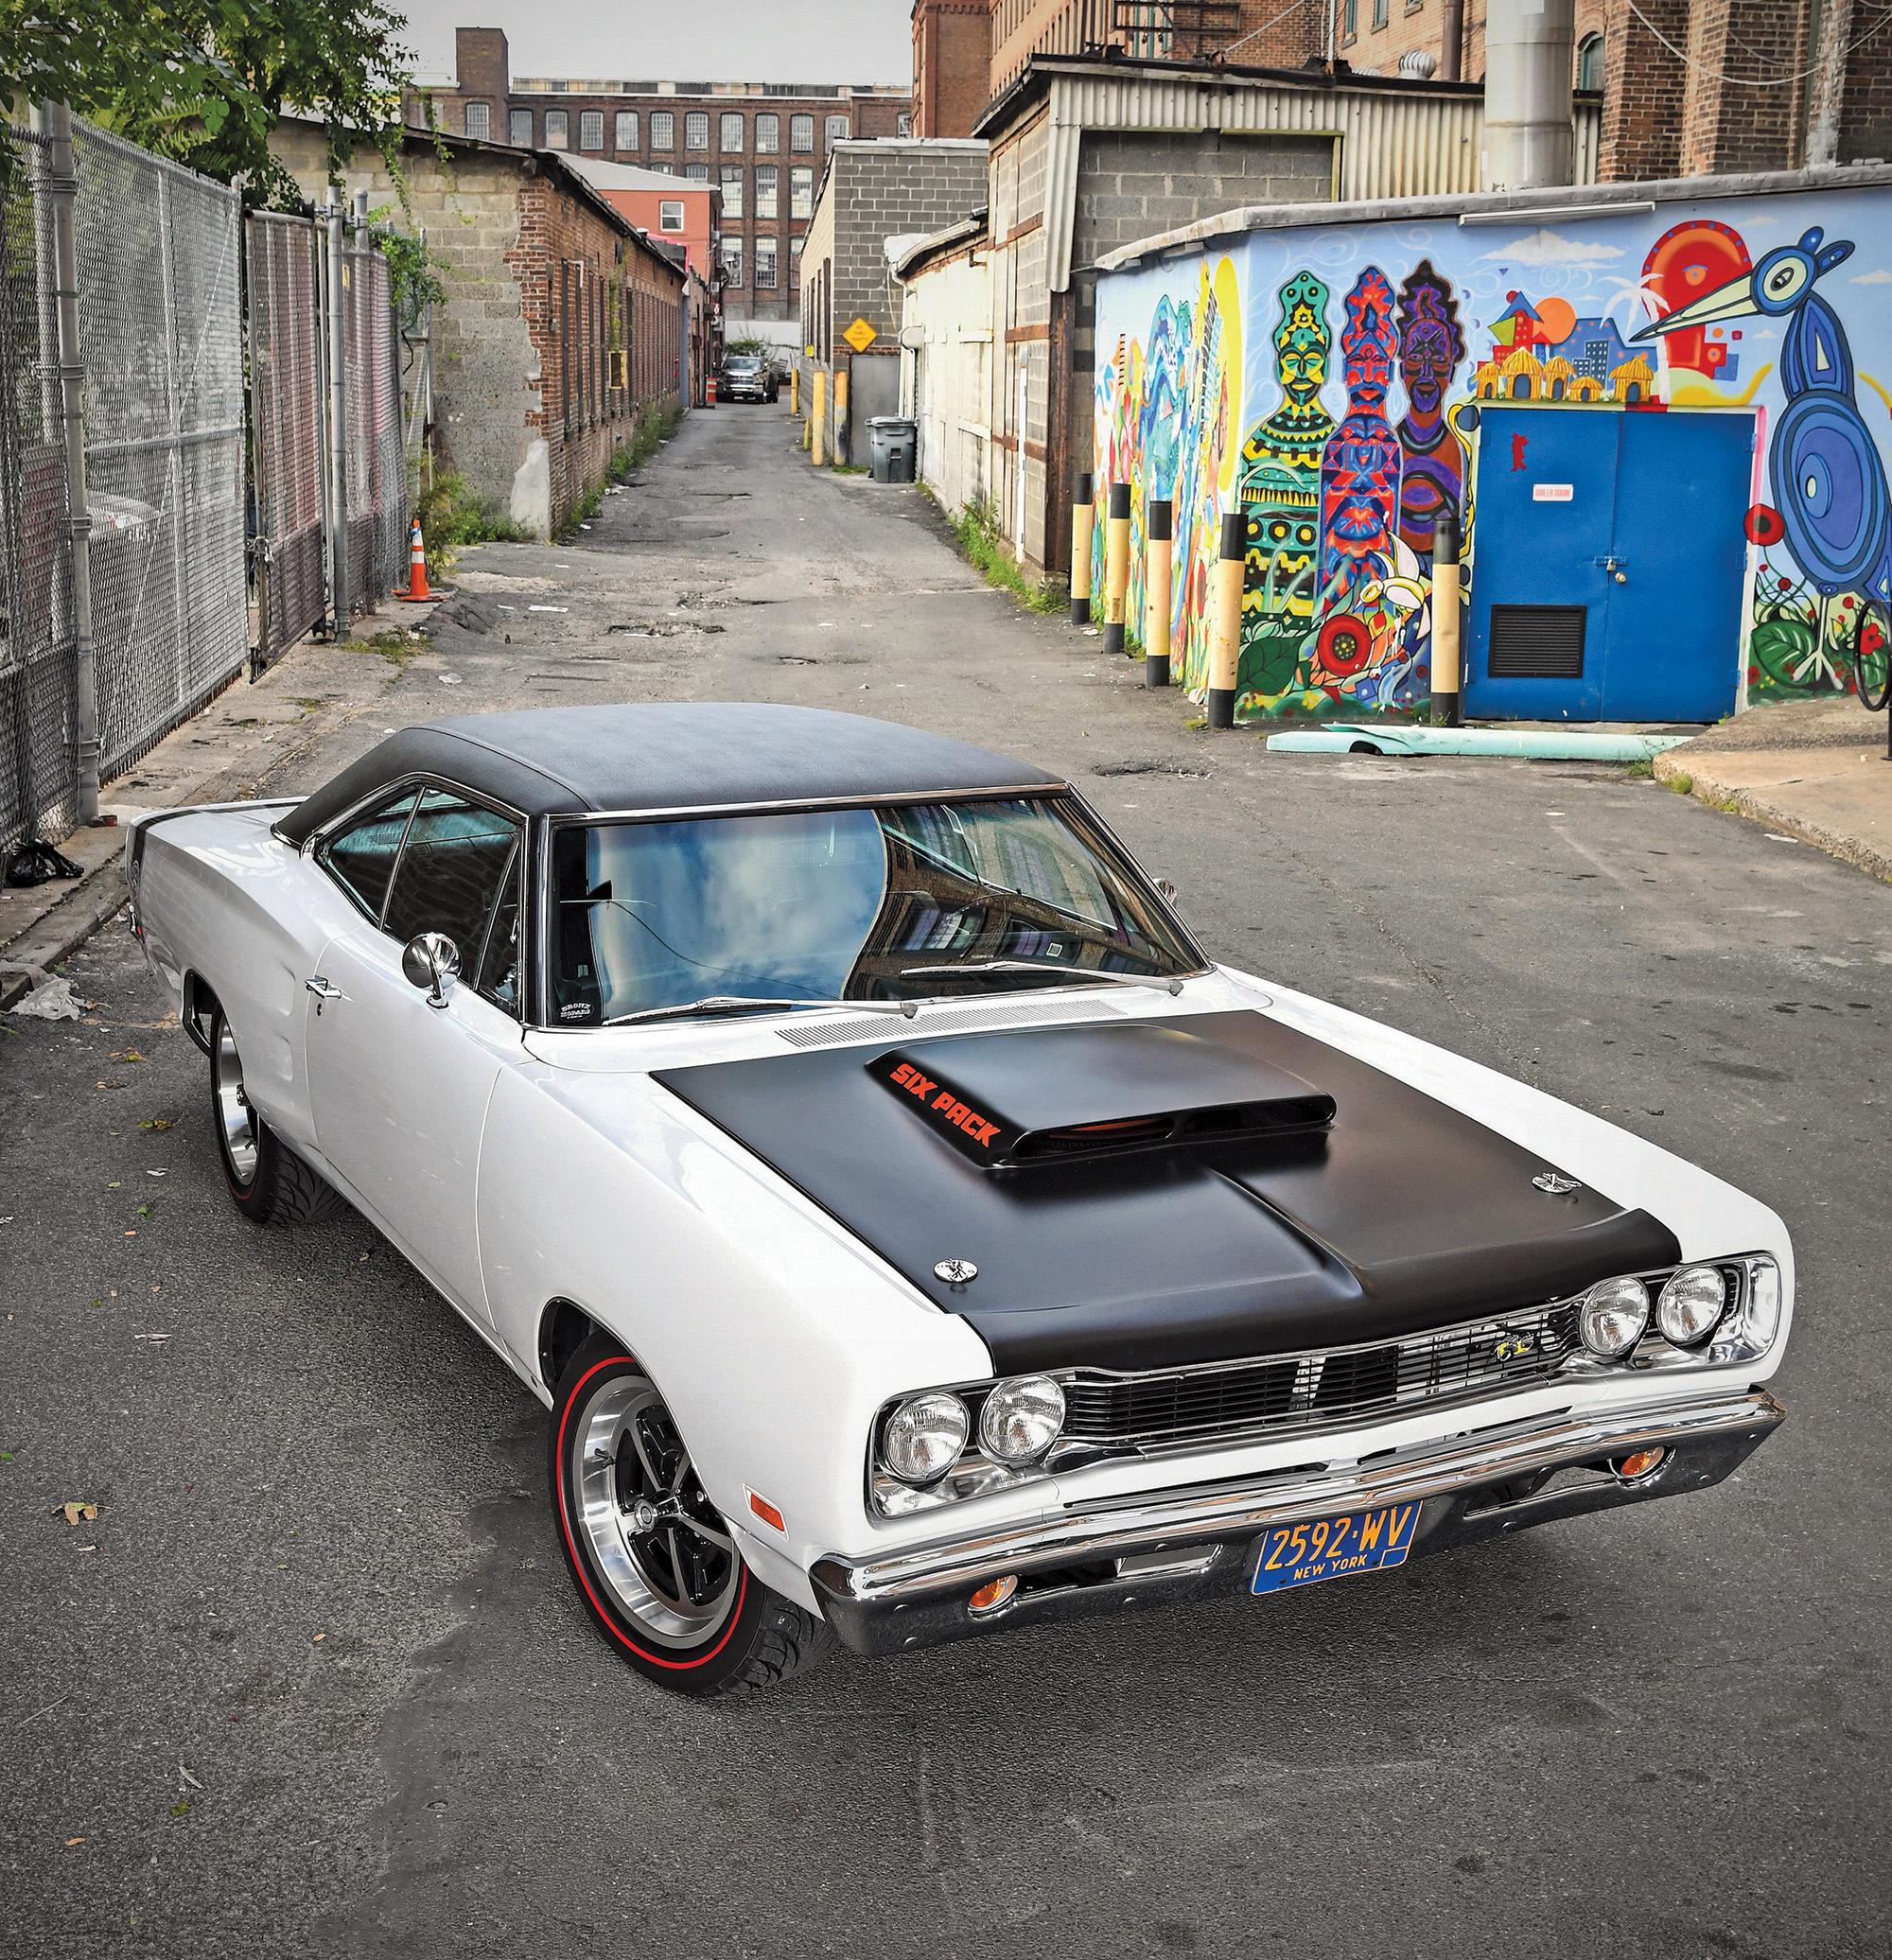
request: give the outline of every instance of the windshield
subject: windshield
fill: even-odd
[[[757,358],[732,357],[725,361],[726,371],[732,373],[752,373],[761,371],[762,363]]]
[[[891,1000],[1075,984],[1068,969],[1169,977],[1200,971],[1200,961],[1150,886],[1068,798],[1020,798],[563,827],[553,835],[550,1019],[563,1025],[594,1025],[643,1010],[728,995],[813,1000]],[[1042,963],[1046,973],[973,971],[993,960]],[[906,973],[915,968],[965,967],[965,973]]]

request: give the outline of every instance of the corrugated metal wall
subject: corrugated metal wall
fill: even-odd
[[[1284,133],[1331,137],[1335,144],[1335,197],[1343,201],[1478,191],[1480,183],[1483,115],[1482,97],[1425,89],[1317,88],[1146,75],[1060,75],[1050,82],[1048,178],[1046,209],[1047,268],[1052,290],[1068,287],[1080,133],[1085,129]],[[1579,104],[1576,110],[1576,183],[1596,182],[1602,112],[1593,104]]]

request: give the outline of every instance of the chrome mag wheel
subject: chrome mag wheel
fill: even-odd
[[[650,1381],[639,1374],[607,1375],[579,1408],[571,1428],[571,1481],[577,1500],[578,1528],[586,1539],[592,1564],[622,1610],[653,1642],[681,1653],[714,1639],[728,1620],[742,1573],[732,1536],[702,1491],[676,1426]]]
[[[213,1059],[214,1095],[223,1148],[233,1180],[246,1190],[254,1181],[258,1160],[257,1124],[244,1091],[241,1059],[228,1024],[219,1023]]]

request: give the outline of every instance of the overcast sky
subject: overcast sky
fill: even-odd
[[[456,26],[498,26],[507,32],[514,76],[635,78],[656,79],[797,81],[813,83],[898,83],[911,79],[910,0],[404,0],[410,24],[405,37],[423,78],[452,76]],[[402,11],[403,0],[388,0]]]

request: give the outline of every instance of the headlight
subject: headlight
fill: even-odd
[[[981,1414],[979,1431],[983,1446],[993,1459],[1015,1465],[1033,1461],[1046,1451],[1060,1435],[1065,1416],[1065,1398],[1060,1384],[1049,1376],[1034,1375],[1003,1379],[987,1397]]]
[[[1580,1312],[1580,1331],[1584,1345],[1594,1355],[1606,1360],[1619,1357],[1634,1347],[1647,1327],[1650,1309],[1648,1292],[1640,1281],[1631,1277],[1616,1277],[1597,1284],[1584,1297]]]
[[[881,1441],[881,1460],[891,1474],[904,1483],[922,1486],[942,1477],[958,1460],[969,1435],[970,1420],[965,1404],[952,1391],[937,1391],[914,1396],[902,1403],[885,1421]]]
[[[1662,1336],[1676,1347],[1690,1348],[1704,1339],[1721,1320],[1726,1302],[1726,1290],[1722,1272],[1706,1266],[1688,1266],[1677,1270],[1662,1287],[1656,1309],[1656,1322]]]

